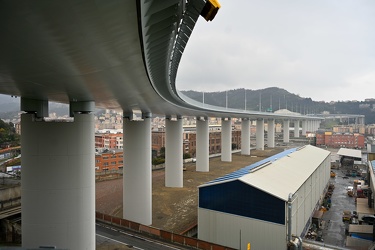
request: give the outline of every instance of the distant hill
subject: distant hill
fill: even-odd
[[[275,111],[281,109],[287,109],[294,112],[298,112],[302,114],[318,114],[326,111],[333,114],[358,114],[365,115],[366,119],[366,124],[375,124],[375,99],[364,101],[334,102],[318,102],[314,101],[310,98],[303,97],[289,92],[287,90],[275,87],[258,90],[244,89],[244,88],[218,92],[204,92],[204,103],[224,107],[226,106],[226,98],[228,108],[245,109],[245,92],[246,94],[246,110],[263,111]],[[8,96],[0,95],[0,119],[10,119],[17,115],[20,110],[20,98],[12,98]],[[50,112],[54,112],[59,116],[67,115],[69,111],[68,104],[50,103]],[[203,98],[203,92],[193,91],[180,91],[185,95],[197,101],[202,102]]]
[[[245,92],[246,94],[246,110],[261,111],[265,112],[269,110],[273,112],[280,109],[287,109],[294,112],[298,112],[302,114],[319,114],[324,112],[328,112],[334,114],[358,114],[365,115],[366,119],[366,124],[371,124],[375,123],[375,100],[363,101],[337,102],[318,102],[314,101],[310,98],[300,97],[299,95],[293,94],[283,89],[275,87],[263,89],[260,90],[239,89],[217,92],[204,92],[204,103],[224,107],[239,109],[245,109]],[[197,101],[202,102],[203,98],[203,92],[191,91],[180,91],[185,95]]]
[[[17,116],[20,111],[20,99],[19,97],[15,98],[10,96],[4,95],[0,95],[0,118],[3,119],[11,119]],[[67,104],[55,103],[51,102],[49,105],[49,113],[53,112],[57,114],[57,116],[61,116],[68,115],[69,113],[69,107]]]

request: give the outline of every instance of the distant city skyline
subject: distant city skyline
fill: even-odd
[[[208,23],[202,19],[198,21],[185,50],[179,69],[177,83],[177,88],[181,90],[191,90],[208,92],[244,88],[255,90],[270,87],[279,87],[303,97],[309,97],[316,101],[341,101],[352,100],[363,101],[367,98],[373,98],[375,87],[375,35],[373,31],[375,26],[375,1],[353,1],[349,0],[337,1],[280,1],[240,0],[236,1],[220,0],[221,8],[213,21]]]

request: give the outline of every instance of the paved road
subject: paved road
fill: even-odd
[[[107,247],[113,245],[113,249],[126,249],[149,250],[175,250],[192,249],[178,246],[173,246],[157,240],[140,235],[135,234],[129,231],[123,231],[113,227],[102,224],[96,223],[96,240],[97,250],[101,245],[106,247],[102,249],[110,249]]]
[[[329,180],[335,185],[335,189],[331,198],[332,204],[331,209],[323,215],[323,219],[326,223],[326,227],[323,231],[323,238],[325,243],[328,244],[341,247],[345,247],[345,243],[346,239],[345,230],[346,225],[342,220],[342,214],[344,210],[354,211],[356,210],[355,199],[354,197],[349,197],[346,192],[346,186],[353,186],[354,179],[358,179],[358,177],[346,177],[344,172],[341,170],[334,170],[336,177]]]

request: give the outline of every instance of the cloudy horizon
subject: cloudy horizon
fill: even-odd
[[[219,0],[222,6],[214,20],[207,23],[202,17],[198,21],[183,55],[178,73],[177,86],[178,90],[190,90],[211,92],[242,88],[255,90],[271,87],[278,87],[303,97],[309,97],[316,101],[338,101],[355,100],[362,101],[367,98],[372,98],[375,87],[375,36],[374,30],[375,22],[375,1],[327,0],[310,1],[246,0],[237,1]]]

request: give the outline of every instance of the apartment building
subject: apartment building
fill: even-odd
[[[110,149],[112,150],[106,149],[96,149],[95,158],[95,171],[98,172],[116,170],[122,169],[123,167],[123,150],[121,149]]]
[[[322,146],[324,145],[329,147],[340,148],[342,147],[347,148],[356,148],[361,149],[365,147],[365,139],[364,135],[357,133],[338,133],[330,132],[318,131],[316,134],[316,145],[318,146]]]
[[[121,133],[98,133],[96,134],[95,135],[95,148],[99,148],[116,149],[122,149],[123,147],[123,134]]]

